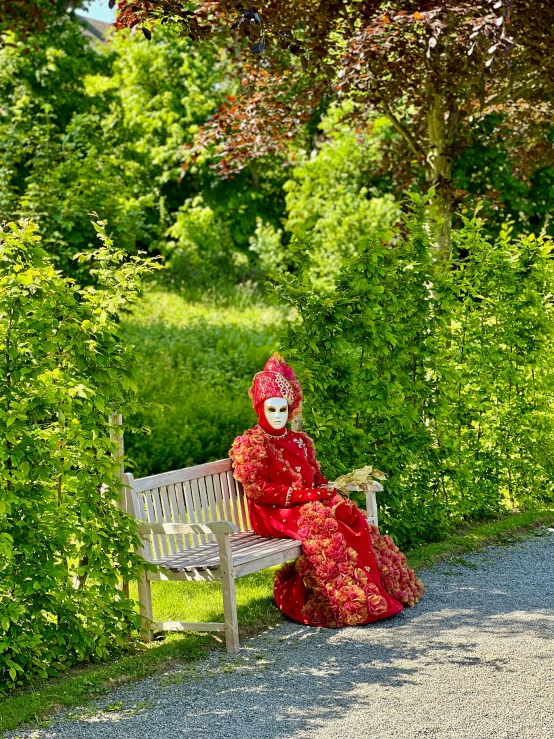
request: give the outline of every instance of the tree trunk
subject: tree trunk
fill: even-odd
[[[435,93],[430,100],[430,106],[427,113],[427,121],[429,141],[429,152],[427,156],[427,175],[429,184],[434,186],[435,190],[434,204],[437,208],[437,214],[441,222],[435,226],[435,248],[438,259],[449,261],[451,254],[452,203],[453,203],[451,182],[452,162],[448,147],[448,123],[445,119],[445,107],[442,95]]]

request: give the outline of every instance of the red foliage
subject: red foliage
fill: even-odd
[[[67,9],[70,5],[75,8],[82,4],[82,0],[76,0],[72,2],[68,0],[0,0],[0,44],[2,34],[9,31],[14,32],[18,38],[23,39],[35,33],[41,33],[45,31],[49,23],[66,13]]]
[[[546,0],[423,0],[419,3],[402,0],[368,0],[354,4],[345,0],[297,0],[293,4],[269,0],[257,14],[250,6],[226,0],[198,0],[195,11],[183,11],[179,0],[121,0],[118,26],[124,27],[155,22],[176,23],[194,39],[217,35],[218,42],[257,50],[268,47],[260,61],[254,55],[248,65],[239,59],[236,67],[243,81],[239,97],[223,108],[207,123],[197,139],[197,148],[207,148],[215,153],[213,164],[223,176],[232,175],[253,158],[284,151],[309,118],[333,96],[352,96],[359,104],[356,111],[362,116],[375,107],[387,116],[432,181],[447,193],[451,166],[464,142],[464,127],[474,117],[506,104],[516,104],[523,119],[526,102],[550,106],[554,85],[554,62],[550,53],[554,39],[554,4]],[[529,132],[534,130],[532,109],[527,108]]]
[[[280,70],[278,74],[247,64],[242,71],[241,96],[230,100],[204,125],[191,148],[196,154],[207,149],[212,153],[212,167],[223,176],[230,176],[241,170],[253,159],[283,152],[294,138],[302,129],[319,104],[324,90],[321,84],[305,84],[309,81],[298,77],[289,69]]]

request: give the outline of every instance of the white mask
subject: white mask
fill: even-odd
[[[289,414],[288,403],[286,399],[282,398],[270,398],[264,401],[264,410],[266,419],[271,427],[276,430],[282,430],[286,425]]]

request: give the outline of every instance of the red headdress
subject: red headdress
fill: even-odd
[[[256,374],[249,392],[256,413],[260,415],[260,404],[269,398],[285,398],[289,406],[289,418],[293,418],[301,412],[302,392],[300,384],[296,378],[293,369],[286,364],[284,360],[279,354],[275,353],[267,362],[263,371]]]

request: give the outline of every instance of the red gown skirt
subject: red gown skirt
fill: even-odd
[[[313,502],[291,508],[260,504],[249,500],[250,516],[254,530],[262,536],[287,537],[301,540],[303,553],[295,562],[286,564],[276,572],[274,590],[275,601],[280,610],[291,619],[300,623],[318,626],[336,627],[365,624],[395,615],[403,609],[403,605],[413,605],[423,595],[423,585],[406,565],[406,559],[396,546],[390,536],[381,536],[376,526],[369,526],[363,513],[352,504],[347,522],[336,517],[343,499],[338,497],[329,503]]]

